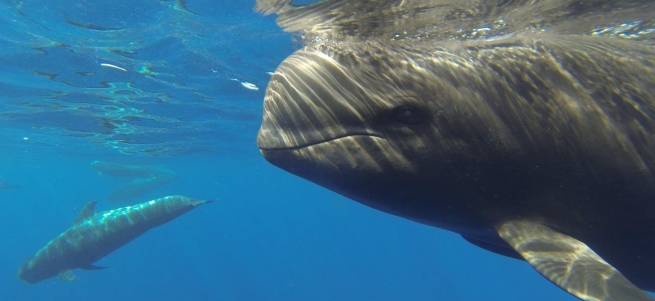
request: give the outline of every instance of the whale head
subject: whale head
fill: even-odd
[[[433,17],[424,11],[419,2],[382,3],[351,1],[322,2],[307,6],[295,6],[284,0],[275,1],[259,0],[258,10],[265,13],[277,13],[279,25],[287,31],[302,32],[304,47],[286,58],[272,74],[264,99],[264,114],[257,142],[263,156],[274,165],[350,198],[381,210],[401,215],[429,219],[427,211],[438,211],[436,207],[453,207],[452,202],[437,202],[450,199],[467,189],[461,180],[476,174],[478,167],[505,163],[517,150],[516,142],[489,100],[500,100],[511,87],[500,85],[486,61],[477,59],[478,51],[469,51],[460,43],[425,41],[418,37],[405,40],[390,40],[390,34],[398,30],[430,28]],[[411,24],[406,24],[406,12],[415,12]],[[485,91],[497,91],[492,96]],[[426,199],[435,200],[427,204]]]
[[[490,107],[481,89],[489,88],[493,83],[484,81],[480,73],[489,70],[468,61],[468,57],[455,55],[448,52],[427,55],[427,50],[369,41],[322,48],[307,48],[299,50],[283,61],[273,74],[265,96],[263,120],[257,139],[262,155],[271,163],[287,171],[353,199],[387,212],[395,212],[398,207],[408,211],[407,199],[421,199],[448,198],[462,189],[460,181],[474,172],[475,167],[505,162],[516,146],[504,124]],[[413,208],[420,211],[433,204],[424,203]],[[450,206],[447,202],[438,206]]]
[[[46,250],[42,250],[42,251],[26,259],[21,265],[18,271],[18,277],[30,285],[58,275],[61,272],[68,269],[63,261],[56,262],[56,261],[47,260]]]
[[[613,59],[613,54],[628,51],[641,59],[644,49],[618,41],[566,36],[540,32],[521,32],[477,40],[457,40],[413,38],[394,40],[383,33],[402,25],[421,28],[421,22],[409,24],[396,7],[384,7],[385,15],[372,10],[369,16],[360,6],[375,2],[330,1],[306,7],[289,6],[287,1],[261,1],[278,13],[278,23],[287,31],[302,31],[305,45],[284,60],[272,75],[264,99],[264,112],[257,142],[263,156],[274,165],[350,198],[378,209],[441,227],[461,223],[455,217],[491,223],[519,213],[521,201],[526,195],[546,200],[554,189],[573,199],[584,193],[568,186],[563,192],[561,182],[588,180],[597,184],[619,173],[646,183],[652,178],[638,150],[630,146],[631,138],[622,131],[621,113],[611,108],[613,90],[611,86],[599,88],[592,83],[615,81],[607,76],[615,70],[639,69],[639,65]],[[648,84],[653,80],[645,73],[626,74],[622,81]],[[644,88],[635,99],[651,99],[652,95]],[[429,19],[421,8],[407,9]],[[508,205],[501,207],[494,201],[503,197]],[[647,134],[642,128],[634,128],[635,136]],[[420,5],[419,1],[403,1],[403,5]]]

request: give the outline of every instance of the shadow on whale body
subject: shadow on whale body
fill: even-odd
[[[106,199],[110,202],[125,202],[142,196],[152,191],[169,183],[178,177],[176,173],[170,170],[161,167],[153,166],[143,166],[119,164],[101,161],[95,161],[91,163],[93,169],[103,174],[114,177],[125,178],[129,180],[110,193]]]
[[[78,279],[71,274],[71,270],[76,269],[95,270],[104,268],[94,266],[93,263],[123,246],[151,229],[166,223],[203,204],[211,203],[212,201],[192,199],[184,196],[168,196],[131,206],[97,213],[94,213],[95,201],[89,203],[82,210],[72,226],[67,230],[48,243],[22,264],[18,272],[18,277],[28,283],[33,284],[58,275],[60,279],[68,281]]]
[[[655,135],[655,51],[649,38],[636,36],[630,40],[609,36],[583,34],[602,31],[592,21],[615,22],[622,18],[655,15],[655,1],[623,1],[617,16],[610,14],[614,6],[597,1],[457,1],[435,0],[325,1],[307,6],[295,6],[284,0],[257,0],[257,11],[278,14],[278,23],[287,31],[300,31],[306,46],[285,59],[272,75],[264,100],[264,114],[257,141],[264,158],[278,167],[373,208],[414,221],[459,233],[472,244],[500,255],[525,260],[551,282],[580,299],[610,301],[655,301],[641,289],[655,291]],[[486,38],[453,40],[451,33],[477,25],[476,16],[489,20],[507,20],[509,26],[501,31],[492,26],[487,31],[502,35]],[[532,13],[519,18],[505,18],[522,10]],[[607,18],[598,18],[599,13],[608,13]]]

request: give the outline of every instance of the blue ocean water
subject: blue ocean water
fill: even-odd
[[[0,300],[14,301],[33,300],[341,300],[489,300],[576,300],[546,280],[525,263],[499,256],[470,245],[457,235],[375,211],[271,166],[261,157],[254,140],[261,120],[263,94],[271,71],[295,49],[292,36],[281,31],[272,18],[253,13],[254,1],[165,0],[151,1],[33,1],[3,0],[0,9],[0,146],[0,175],[7,186],[22,187],[0,190],[0,240],[4,249],[0,258]],[[126,164],[161,166],[176,172],[179,178],[138,198],[134,202],[176,194],[217,201],[153,230],[96,263],[109,268],[99,271],[74,271],[79,281],[63,282],[55,277],[30,286],[17,278],[18,267],[30,255],[70,226],[81,208],[91,200],[98,200],[98,211],[129,205],[105,200],[121,181],[93,170],[90,163],[97,160]]]

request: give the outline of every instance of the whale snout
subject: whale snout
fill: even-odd
[[[191,204],[193,207],[197,207],[206,204],[213,203],[216,201],[214,200],[207,200],[191,199]]]
[[[24,261],[21,265],[19,269],[17,274],[18,278],[29,284],[34,284],[48,278],[49,278],[55,275],[48,275],[39,269],[40,268],[37,263],[35,263],[33,255],[31,257]]]
[[[379,103],[368,101],[372,94],[359,83],[347,68],[332,58],[320,52],[300,50],[288,57],[272,75],[264,100],[264,112],[260,129],[257,138],[258,147],[262,150],[286,150],[303,148],[351,136],[381,136],[371,123],[370,117],[381,109]]]

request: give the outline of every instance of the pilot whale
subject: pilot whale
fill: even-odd
[[[91,164],[92,168],[102,174],[114,177],[126,178],[129,180],[110,193],[106,199],[110,202],[119,202],[128,201],[144,195],[176,179],[177,175],[175,172],[158,166],[143,166],[120,164],[102,161],[93,161]]]
[[[15,189],[22,188],[21,186],[13,185],[11,185],[7,184],[6,180],[2,177],[0,177],[0,189],[6,189],[4,190]]]
[[[93,263],[123,246],[151,229],[166,223],[201,205],[212,202],[212,201],[192,199],[184,196],[168,196],[139,204],[93,214],[96,201],[89,202],[82,210],[71,228],[67,230],[51,241],[22,264],[18,272],[19,278],[31,284],[59,275],[61,280],[75,280],[71,273],[72,269],[98,270],[104,267],[94,267]]]
[[[288,31],[301,31],[306,45],[285,59],[271,76],[264,99],[264,114],[256,142],[266,160],[287,171],[368,206],[407,219],[461,234],[467,241],[488,251],[526,261],[554,284],[582,300],[622,301],[655,299],[642,290],[655,291],[655,59],[655,48],[646,41],[630,41],[612,37],[552,33],[546,30],[524,30],[489,39],[432,41],[423,37],[396,40],[379,36],[376,26],[412,29],[414,19],[406,16],[441,16],[425,12],[429,4],[448,1],[324,1],[306,6],[296,6],[285,0],[258,0],[257,11],[278,14],[278,24]],[[374,15],[385,10],[398,18]],[[642,2],[652,10],[652,3]]]

